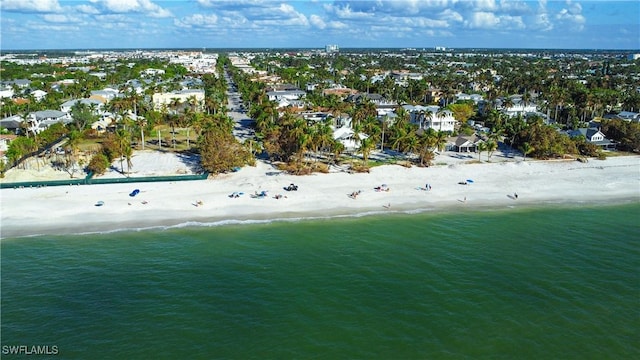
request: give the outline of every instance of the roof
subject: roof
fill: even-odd
[[[425,112],[429,111],[433,113],[434,114],[441,110],[439,106],[432,105],[428,106],[416,105],[409,105],[407,104],[402,106],[406,111],[411,112]]]
[[[580,129],[573,130],[568,132],[568,135],[571,137],[583,136],[588,140],[592,138],[596,134],[600,133],[604,136],[597,128],[578,128]]]
[[[43,110],[41,111],[37,111],[33,113],[32,113],[35,117],[36,119],[41,120],[39,119],[54,118],[59,118],[63,117],[67,114],[66,113],[56,110]]]
[[[476,135],[474,134],[475,135],[467,136],[461,135],[456,138],[455,143],[455,145],[459,147],[462,146],[467,145],[471,145],[484,141]]]

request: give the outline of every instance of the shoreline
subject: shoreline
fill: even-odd
[[[0,241],[45,236],[81,236],[127,232],[152,231],[156,230],[160,231],[183,228],[202,228],[224,226],[261,224],[280,222],[317,221],[339,219],[353,219],[374,216],[393,216],[427,214],[454,214],[477,212],[526,211],[552,207],[570,209],[581,206],[597,207],[602,206],[619,206],[640,203],[640,199],[610,199],[606,200],[589,202],[581,201],[552,201],[540,203],[529,202],[516,205],[499,206],[495,205],[482,205],[478,204],[468,207],[447,206],[426,208],[398,207],[391,210],[381,209],[360,209],[363,211],[356,213],[337,211],[331,214],[311,213],[280,213],[278,218],[261,213],[254,217],[238,218],[196,218],[178,222],[162,219],[151,221],[143,226],[134,226],[134,222],[118,223],[122,226],[114,229],[111,222],[97,222],[91,224],[92,229],[77,230],[77,228],[70,225],[34,226],[30,227],[31,234],[13,234],[0,236]]]
[[[424,168],[387,165],[372,168],[370,173],[333,173],[298,176],[280,173],[265,162],[260,162],[254,167],[246,167],[237,172],[203,180],[152,183],[64,186],[0,190],[0,199],[2,205],[0,239],[45,235],[85,234],[190,226],[213,226],[229,223],[247,223],[358,216],[370,214],[429,212],[456,212],[466,208],[471,210],[500,209],[569,204],[598,204],[640,202],[640,156],[621,156],[581,163],[576,161],[518,161],[463,164],[455,163]],[[251,199],[252,194],[267,190],[268,197]],[[298,185],[299,191],[286,191],[282,189],[292,183]],[[347,196],[358,189],[362,193],[355,199]],[[141,190],[134,198],[128,195],[135,187]],[[383,184],[387,184],[389,191],[374,191]],[[237,199],[228,196],[235,192],[243,192]],[[432,186],[431,191],[419,190],[427,184]],[[104,206],[94,206],[99,201],[104,201]],[[461,186],[467,179],[474,182]]]

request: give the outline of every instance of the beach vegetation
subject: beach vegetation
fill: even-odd
[[[640,152],[640,123],[626,121],[618,119],[604,120],[601,125],[601,131],[611,140],[618,142],[618,149],[623,151],[636,152]]]
[[[206,124],[201,134],[197,141],[201,164],[203,169],[213,174],[217,174],[231,172],[234,168],[243,166],[254,161],[254,157],[247,147],[240,143],[233,135],[225,123],[211,121]]]
[[[91,158],[87,166],[87,171],[95,174],[100,175],[104,174],[110,165],[110,161],[104,153],[97,153]]]

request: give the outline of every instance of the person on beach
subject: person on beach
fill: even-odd
[[[515,199],[518,199],[518,195],[519,194],[515,193],[514,194]]]

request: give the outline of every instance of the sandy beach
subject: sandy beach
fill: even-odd
[[[205,180],[149,183],[44,187],[1,190],[1,237],[5,238],[44,234],[89,233],[166,226],[175,226],[202,223],[206,224],[253,220],[339,216],[383,212],[435,211],[462,208],[505,208],[538,204],[618,202],[640,201],[640,156],[622,156],[582,163],[577,161],[540,161],[515,159],[469,164],[470,158],[459,159],[442,153],[435,161],[437,165],[426,168],[388,165],[371,168],[371,173],[348,173],[335,170],[330,173],[296,176],[283,173],[261,160],[253,167],[245,167],[235,173],[221,175]],[[133,157],[132,176],[159,175],[158,169],[164,169],[165,173],[189,173],[191,164],[170,154],[147,152]],[[24,181],[19,176],[10,172],[5,180]],[[290,184],[298,185],[298,191],[283,190]],[[141,190],[134,198],[129,195],[135,189]],[[122,176],[113,171],[104,177]],[[253,197],[265,190],[267,196]],[[374,189],[384,184],[383,192]],[[104,206],[95,206],[100,200]],[[348,196],[359,191],[357,196]]]

